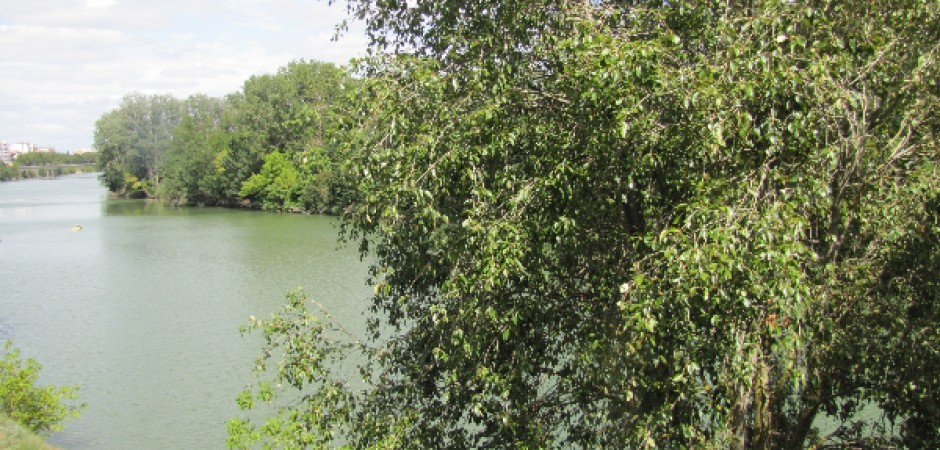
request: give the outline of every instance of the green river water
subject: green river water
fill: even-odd
[[[50,437],[53,444],[69,449],[225,449],[225,421],[239,414],[234,398],[251,380],[251,368],[260,347],[260,336],[241,337],[239,330],[249,316],[266,317],[284,302],[285,292],[300,287],[327,306],[336,320],[359,332],[370,289],[365,284],[368,264],[361,262],[354,247],[338,247],[335,218],[208,208],[170,208],[153,202],[110,199],[94,175],[88,174],[51,179],[0,183],[0,340],[12,339],[24,354],[43,364],[41,383],[80,384],[80,400],[88,405],[79,419],[67,422],[65,430]]]

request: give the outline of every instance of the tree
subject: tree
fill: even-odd
[[[154,187],[160,183],[162,175],[163,160],[171,145],[173,131],[182,119],[182,103],[169,95],[153,95],[131,94],[125,97],[118,108],[104,115],[96,122],[95,133],[95,145],[99,152],[98,165],[105,183],[111,191],[128,196],[141,196],[152,197],[155,193]]]
[[[16,164],[10,165],[3,163],[0,166],[0,181],[6,181],[18,179],[20,175],[19,171]]]
[[[267,155],[260,173],[253,175],[242,184],[242,188],[239,194],[243,197],[260,201],[263,209],[272,210],[288,210],[299,207],[300,193],[302,184],[300,171],[289,155],[279,152],[274,152]]]
[[[940,3],[919,1],[495,2],[379,2],[351,1],[352,12],[366,20],[375,56],[363,62],[364,99],[350,146],[361,146],[358,205],[346,215],[345,236],[374,258],[374,320],[369,345],[345,343],[296,297],[285,311],[255,324],[267,336],[266,358],[283,353],[277,366],[241,398],[244,407],[273,397],[272,382],[300,389],[304,402],[285,404],[265,427],[240,418],[230,424],[233,447],[264,439],[327,446],[339,439],[357,447],[423,447],[797,448],[832,445],[940,446],[940,340],[937,266],[940,225],[940,152],[936,143]],[[332,362],[350,350],[364,352],[365,389],[346,383]],[[819,429],[821,416],[837,421],[836,429]],[[866,408],[878,408],[884,414],[859,414]]]
[[[160,188],[160,197],[170,203],[215,204],[224,200],[220,158],[228,149],[230,139],[225,132],[223,120],[227,102],[222,98],[214,98],[203,95],[196,95],[188,98],[184,103],[185,115],[178,126],[174,129],[171,144],[164,162],[164,181]]]
[[[41,366],[33,358],[21,359],[19,350],[9,341],[4,341],[0,361],[0,412],[9,416],[34,432],[45,433],[61,430],[63,421],[77,417],[84,405],[74,405],[67,402],[77,399],[78,388],[74,386],[57,387],[53,386],[36,386]]]
[[[115,193],[124,192],[125,188],[125,159],[129,150],[130,138],[123,125],[123,110],[115,109],[103,115],[96,121],[94,133],[95,147],[99,155],[98,162],[98,170],[102,172],[100,176],[108,190]]]
[[[324,151],[332,155],[339,124],[340,111],[347,86],[353,84],[343,70],[330,63],[300,60],[292,62],[272,75],[253,76],[245,82],[242,91],[230,97],[231,110],[232,144],[222,161],[225,171],[226,194],[231,198],[238,198],[243,184],[254,174],[258,174],[261,170],[267,155],[274,152],[300,155],[296,161],[310,160]]]

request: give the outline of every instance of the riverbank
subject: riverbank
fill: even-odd
[[[19,165],[15,164],[11,166],[0,164],[0,181],[15,181],[39,178],[44,178],[48,179],[63,176],[96,172],[96,168],[94,164],[69,164],[47,165]]]
[[[11,418],[4,414],[0,413],[0,449],[19,450],[54,450],[57,448],[47,444],[43,438],[30,431]]]

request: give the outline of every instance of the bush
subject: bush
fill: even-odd
[[[56,447],[51,446],[42,437],[27,429],[20,423],[12,419],[4,414],[0,413],[0,449],[19,450],[56,450]]]
[[[65,402],[77,399],[78,386],[35,386],[39,376],[40,364],[31,358],[21,360],[19,350],[9,341],[5,341],[0,358],[0,412],[9,416],[34,432],[45,433],[61,430],[63,420],[77,417],[84,404],[76,405]]]

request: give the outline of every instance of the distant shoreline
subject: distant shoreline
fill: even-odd
[[[21,181],[33,179],[52,179],[64,176],[99,172],[93,164],[58,164],[56,165],[7,166],[5,170],[0,169],[0,181],[4,182],[13,181]]]

